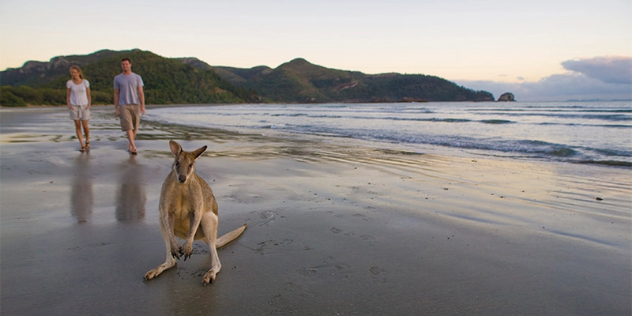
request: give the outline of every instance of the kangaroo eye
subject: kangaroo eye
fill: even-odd
[[[179,166],[179,162],[176,161],[175,164],[176,168],[177,167]]]
[[[192,168],[193,164],[191,164],[190,163],[189,168]]]

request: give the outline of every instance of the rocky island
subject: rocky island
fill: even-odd
[[[499,97],[497,101],[500,102],[508,102],[508,101],[512,102],[516,101],[515,98],[514,94],[509,92],[505,92],[507,93],[504,93]]]

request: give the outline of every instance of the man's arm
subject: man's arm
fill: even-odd
[[[118,89],[114,89],[114,100],[115,112],[116,116],[120,116],[120,112],[118,104],[119,100],[120,90]]]
[[[145,115],[145,100],[143,87],[139,85],[138,88],[138,96],[140,103],[141,107],[141,111],[142,115]]]

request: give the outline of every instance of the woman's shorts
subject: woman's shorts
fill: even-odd
[[[140,104],[128,104],[126,105],[120,105],[120,117],[121,129],[122,131],[133,130],[137,130],[140,122]]]
[[[79,105],[73,105],[71,110],[70,111],[70,116],[72,120],[81,120],[85,121],[91,119],[90,113],[90,109],[85,105],[77,106]]]

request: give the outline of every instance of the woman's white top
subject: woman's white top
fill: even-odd
[[[88,105],[87,89],[90,85],[88,80],[83,79],[80,84],[75,84],[72,79],[67,81],[66,85],[67,89],[71,89],[70,100],[70,104],[74,106],[79,106]]]

